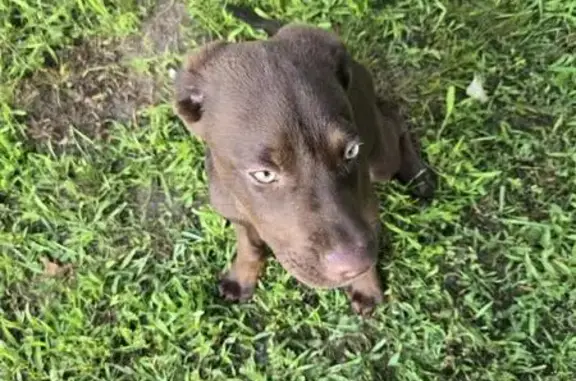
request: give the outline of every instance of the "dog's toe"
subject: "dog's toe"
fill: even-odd
[[[254,292],[254,285],[244,285],[234,279],[233,280],[228,273],[221,278],[219,285],[219,292],[221,296],[225,299],[229,301],[239,302],[243,302],[249,300],[252,296]]]

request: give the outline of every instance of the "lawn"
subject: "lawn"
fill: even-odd
[[[342,291],[314,291],[298,284],[272,261],[250,303],[230,305],[218,297],[216,279],[236,250],[231,227],[208,206],[202,143],[189,136],[172,111],[170,69],[179,66],[186,51],[215,37],[239,40],[265,36],[225,14],[217,0],[144,0],[140,1],[68,0],[56,1],[0,0],[0,380],[374,380],[405,381],[428,380],[528,380],[575,381],[576,373],[576,2],[572,0],[387,0],[279,0],[251,2],[273,16],[336,28],[356,57],[370,67],[381,89],[401,101],[430,161],[440,174],[440,188],[431,206],[418,205],[397,183],[379,185],[382,220],[390,232],[391,247],[382,254],[381,270],[388,275],[388,300],[369,320],[355,317]],[[465,91],[475,75],[483,79],[487,103],[469,97]]]

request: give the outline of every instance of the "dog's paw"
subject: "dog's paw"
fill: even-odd
[[[371,316],[376,308],[383,300],[381,293],[376,293],[373,295],[367,294],[357,291],[353,289],[349,289],[348,293],[353,311],[357,314],[363,317],[367,317]]]
[[[345,290],[350,300],[351,306],[355,313],[361,316],[366,317],[370,316],[378,305],[384,301],[384,296],[382,290],[378,281],[377,274],[373,272],[360,279],[348,286]]]
[[[225,299],[229,301],[238,302],[243,302],[249,300],[252,296],[254,292],[255,286],[254,284],[243,284],[237,280],[228,272],[220,279],[219,286],[219,292],[221,296]]]
[[[408,190],[411,196],[415,198],[424,202],[430,202],[434,197],[437,185],[438,178],[435,172],[430,168],[426,166],[423,170],[408,183]]]

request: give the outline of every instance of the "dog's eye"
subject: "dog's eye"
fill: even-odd
[[[346,160],[350,160],[355,158],[358,155],[360,148],[361,143],[357,142],[353,142],[349,143],[345,150],[345,151],[344,155]]]
[[[276,173],[273,172],[268,170],[261,170],[263,171],[259,171],[251,172],[250,174],[254,179],[260,183],[266,184],[270,184],[276,180]]]

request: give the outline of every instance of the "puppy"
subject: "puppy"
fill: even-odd
[[[369,71],[350,56],[345,46],[335,34],[316,27],[262,19],[249,9],[229,6],[230,11],[253,26],[264,29],[269,35],[268,40],[231,43],[220,41],[208,43],[192,53],[175,78],[175,111],[191,133],[206,142],[206,168],[209,180],[210,201],[214,208],[234,225],[237,241],[237,253],[230,268],[222,276],[219,289],[225,299],[243,301],[251,297],[266,260],[267,247],[290,274],[306,285],[317,288],[344,288],[350,296],[353,310],[367,316],[384,298],[377,269],[378,237],[380,228],[377,198],[372,185],[373,181],[386,181],[394,178],[405,184],[417,182],[411,189],[416,196],[427,199],[433,196],[436,178],[422,159],[413,139],[396,107],[378,101]]]

